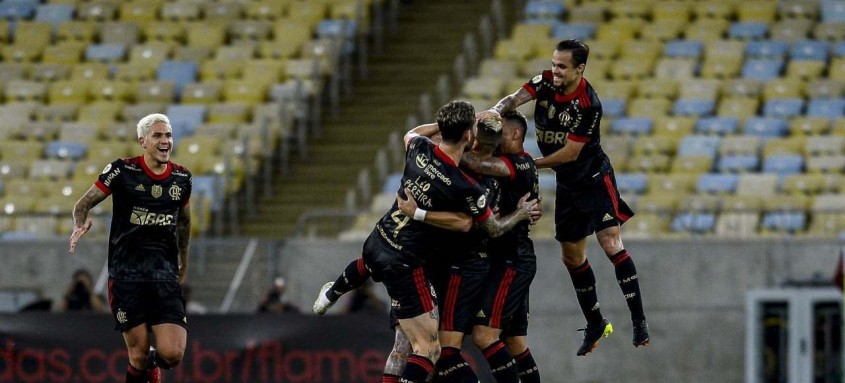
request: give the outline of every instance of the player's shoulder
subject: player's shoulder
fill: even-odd
[[[434,146],[433,141],[428,137],[420,135],[416,135],[410,139],[409,144],[409,150],[416,149],[423,147]]]
[[[131,170],[141,171],[141,163],[140,165],[141,158],[139,155],[138,157],[134,157],[118,158],[107,164],[105,168],[102,173],[104,174],[116,169]]]
[[[192,177],[192,174],[189,169],[184,166],[174,162],[171,162],[171,174],[175,176],[184,177]]]
[[[535,86],[545,83],[551,83],[553,80],[553,75],[551,70],[544,70],[539,74],[533,77],[529,82],[531,84]]]

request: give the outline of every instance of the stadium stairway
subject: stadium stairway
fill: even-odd
[[[384,54],[371,55],[368,64],[368,75],[366,79],[357,78],[353,79],[353,95],[342,100],[339,117],[333,117],[328,107],[323,107],[322,136],[310,138],[308,158],[301,160],[294,157],[288,175],[275,182],[273,196],[259,200],[257,215],[241,218],[241,235],[263,238],[285,238],[294,233],[298,217],[309,209],[344,208],[347,190],[355,186],[360,169],[373,166],[377,150],[385,145],[390,132],[403,129],[408,115],[417,112],[421,93],[434,90],[439,75],[451,73],[455,57],[462,51],[464,35],[477,30],[480,16],[489,13],[490,0],[461,1],[441,0],[421,1],[403,1],[400,7],[398,29],[395,33],[388,31],[384,44]]]

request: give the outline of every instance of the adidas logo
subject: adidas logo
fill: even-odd
[[[483,311],[481,310],[477,313],[476,318],[486,318],[486,317]]]
[[[144,192],[145,190],[144,186],[142,185],[144,184],[138,184],[138,186],[136,186],[135,190],[138,191]]]
[[[611,215],[609,213],[605,213],[605,214],[602,221],[605,222],[609,221],[613,219]]]

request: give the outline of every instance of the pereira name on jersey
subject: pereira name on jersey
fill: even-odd
[[[176,225],[180,208],[186,205],[190,198],[192,187],[192,175],[186,168],[170,162],[162,174],[155,174],[144,163],[143,156],[124,159],[119,159],[107,165],[94,184],[107,195],[113,195],[113,214],[109,238],[109,270],[111,278],[121,280],[176,280],[178,273],[178,249],[176,245]]]
[[[427,138],[419,136],[412,139],[407,150],[405,167],[398,193],[404,196],[404,189],[408,189],[420,208],[430,211],[441,211],[462,212],[468,214],[477,222],[487,219],[491,214],[484,191],[477,183],[461,171],[450,157],[444,153]],[[445,230],[412,219],[401,213],[395,202],[392,207],[377,223],[376,229],[384,240],[396,250],[421,258],[432,251],[438,236],[444,234]]]
[[[584,146],[576,160],[553,168],[558,177],[566,178],[570,183],[588,179],[594,174],[610,164],[600,145],[600,123],[602,115],[602,108],[598,95],[586,79],[582,78],[580,84],[572,94],[564,95],[560,89],[553,86],[553,77],[550,70],[546,70],[522,86],[536,98],[534,115],[538,148],[545,157],[566,146],[567,141],[583,142]]]

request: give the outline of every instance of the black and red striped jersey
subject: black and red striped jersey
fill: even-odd
[[[510,169],[510,176],[497,178],[501,187],[500,196],[496,208],[501,215],[508,215],[517,209],[519,201],[526,193],[530,193],[529,200],[539,198],[539,182],[538,171],[530,154],[526,152],[498,156]],[[534,258],[533,243],[529,237],[530,225],[528,220],[521,222],[511,230],[501,236],[490,241],[489,246],[491,257],[498,258],[527,257]]]
[[[163,174],[156,174],[146,165],[142,155],[133,158],[119,159],[107,165],[94,184],[107,195],[112,195],[113,211],[109,236],[108,262],[109,275],[112,279],[126,281],[178,281],[178,268],[177,223],[181,208],[188,205],[192,190],[192,176],[189,170],[169,161]]]
[[[567,141],[583,142],[585,145],[576,160],[553,168],[559,178],[567,179],[568,185],[576,184],[580,181],[588,181],[591,176],[610,164],[600,145],[600,125],[602,114],[602,107],[597,94],[588,81],[583,77],[575,92],[566,95],[558,88],[553,86],[553,77],[550,69],[533,78],[522,86],[536,98],[534,116],[538,147],[544,156],[548,156],[565,146]]]
[[[405,165],[398,194],[405,196],[404,189],[408,189],[413,196],[419,208],[429,211],[445,211],[467,213],[477,222],[482,222],[492,215],[483,188],[473,179],[462,171],[452,159],[438,148],[432,141],[425,137],[420,136],[412,139],[407,149]],[[447,231],[405,216],[394,202],[391,208],[378,222],[375,229],[388,244],[400,253],[409,255],[422,262],[431,255],[437,242]]]

